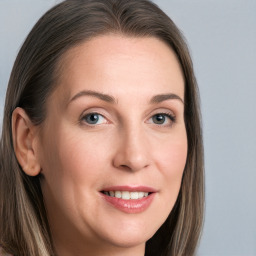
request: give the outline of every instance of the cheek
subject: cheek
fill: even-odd
[[[187,156],[187,141],[186,136],[182,136],[182,137],[171,140],[161,145],[156,156],[156,162],[158,166],[158,169],[161,173],[164,179],[163,183],[164,183],[165,190],[167,193],[166,197],[172,197],[171,201],[174,203],[179,192],[182,178],[186,162]]]
[[[162,170],[163,174],[168,176],[169,175],[175,175],[183,172],[186,163],[187,153],[187,140],[186,136],[183,136],[179,138],[179,137],[171,139],[167,139],[166,142],[162,143],[159,147],[157,151],[158,152],[157,154],[156,161],[159,165],[159,169]]]
[[[59,138],[55,144],[57,164],[56,169],[59,170],[59,174],[64,181],[69,184],[74,183],[78,189],[80,183],[85,190],[84,184],[88,187],[95,184],[102,173],[105,164],[106,168],[106,160],[107,156],[105,147],[106,145],[102,145],[102,141],[105,139],[100,136],[92,136],[92,134],[86,134],[83,130],[74,129],[68,127],[59,134]]]
[[[55,211],[59,209],[63,213],[71,214],[73,219],[78,213],[78,205],[86,201],[88,206],[93,201],[89,199],[94,195],[90,192],[98,184],[101,179],[104,160],[100,161],[98,160],[104,157],[104,150],[99,144],[85,136],[84,133],[70,128],[68,126],[60,128],[51,138],[49,135],[47,142],[43,147],[48,149],[44,151],[43,168],[43,174],[45,177],[42,188],[47,205],[48,210],[51,211],[53,217],[55,215]],[[72,214],[68,209],[73,209]],[[92,146],[97,144],[97,147]]]

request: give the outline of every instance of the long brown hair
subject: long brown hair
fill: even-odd
[[[192,63],[187,46],[183,37],[179,30],[169,17],[152,2],[144,0],[67,0],[50,9],[37,23],[28,36],[20,50],[14,65],[9,82],[6,98],[0,150],[0,244],[7,252],[21,256],[47,256],[54,255],[54,250],[48,225],[40,184],[40,175],[33,177],[27,176],[20,167],[16,159],[12,141],[11,120],[13,110],[17,107],[23,108],[35,125],[43,124],[46,114],[46,101],[49,96],[56,86],[58,78],[61,73],[60,65],[63,54],[69,49],[99,35],[112,33],[135,37],[154,37],[160,39],[171,47],[177,56],[183,71],[185,82],[185,109],[184,115],[188,141],[188,154],[180,191],[175,205],[166,221],[146,244],[146,256],[194,256],[202,228],[204,205],[204,182],[203,151],[198,90]]]

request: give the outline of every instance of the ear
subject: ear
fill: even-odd
[[[32,123],[30,119],[26,113],[23,109],[18,107],[13,111],[12,118],[12,129],[13,143],[16,156],[19,163],[23,170],[27,175],[34,176],[38,175],[40,172],[40,165],[35,153],[36,150],[38,131],[37,127]]]

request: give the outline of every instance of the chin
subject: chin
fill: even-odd
[[[146,236],[141,233],[140,235],[128,234],[121,234],[117,237],[108,238],[110,243],[114,246],[116,247],[125,248],[129,248],[145,245],[146,241],[150,239],[153,234],[148,236]]]
[[[157,230],[156,226],[153,231],[152,226],[153,225],[140,225],[133,223],[127,223],[121,228],[114,228],[108,231],[104,238],[103,238],[106,242],[110,243],[115,246],[118,247],[126,248],[139,246],[143,245],[154,235]],[[150,226],[150,230],[148,229]]]

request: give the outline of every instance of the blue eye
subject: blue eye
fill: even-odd
[[[152,115],[152,120],[154,124],[161,125],[166,125],[170,124],[170,125],[175,121],[175,117],[172,115],[163,113],[159,113],[157,114],[153,116]]]
[[[105,118],[101,115],[97,113],[90,113],[86,115],[82,118],[86,123],[87,123],[91,125],[96,125],[101,124],[106,122]]]

